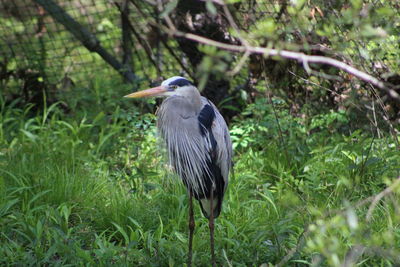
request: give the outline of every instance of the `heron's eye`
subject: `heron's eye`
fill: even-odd
[[[170,84],[169,89],[174,90],[178,88],[178,86],[176,85],[171,85]]]

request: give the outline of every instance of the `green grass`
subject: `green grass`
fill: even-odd
[[[73,113],[64,114],[57,103],[33,117],[28,107],[22,110],[5,103],[1,104],[0,152],[0,266],[36,266],[49,265],[94,266],[180,266],[185,264],[188,238],[187,231],[187,195],[181,183],[170,174],[159,150],[155,136],[154,115],[140,113],[134,104],[117,98],[124,93],[96,90],[96,85],[81,100],[78,96],[72,100],[75,108]],[[285,106],[278,106],[283,140],[278,139],[279,131],[270,105],[261,99],[232,123],[231,132],[235,148],[235,166],[221,215],[216,224],[216,246],[218,266],[258,266],[264,263],[277,264],[289,253],[293,256],[284,264],[339,266],[350,260],[365,266],[377,265],[382,266],[399,264],[400,227],[398,187],[379,201],[370,218],[366,218],[370,202],[360,202],[381,192],[399,176],[400,157],[391,136],[379,139],[359,130],[348,130],[342,133],[336,130],[347,123],[346,114],[326,114],[309,123],[290,116]],[[196,225],[193,260],[197,266],[208,266],[210,258],[208,224],[196,204]],[[354,256],[355,247],[363,247],[364,254]],[[95,99],[95,103],[86,103],[86,99]],[[289,251],[298,247],[294,254]]]

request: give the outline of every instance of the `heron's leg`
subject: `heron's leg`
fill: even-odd
[[[188,267],[191,267],[192,261],[192,247],[193,235],[195,227],[194,215],[193,210],[193,194],[191,190],[189,188],[189,248],[187,264]]]
[[[214,249],[214,214],[213,195],[213,188],[211,189],[210,202],[210,215],[209,222],[210,236],[210,240],[211,258],[211,263],[212,267],[215,267],[216,265]]]

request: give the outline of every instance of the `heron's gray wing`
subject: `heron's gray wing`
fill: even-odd
[[[225,182],[225,186],[224,191],[225,191],[228,184],[229,178],[229,172],[232,166],[232,155],[233,157],[232,145],[228,127],[224,119],[214,104],[209,100],[204,97],[202,97],[203,104],[207,104],[211,105],[214,110],[215,116],[211,128],[212,132],[217,144],[217,150],[216,148],[217,156],[217,164],[219,165],[223,177]]]

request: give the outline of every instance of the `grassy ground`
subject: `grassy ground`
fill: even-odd
[[[107,86],[94,83],[88,92],[65,95],[65,100],[74,110],[65,115],[59,102],[33,116],[28,107],[21,109],[10,103],[1,105],[0,152],[0,266],[56,265],[90,266],[180,266],[185,264],[187,251],[187,196],[184,188],[168,171],[156,142],[153,114],[140,114],[134,103],[122,100],[123,88],[115,91],[99,90]],[[344,113],[329,113],[306,122],[288,115],[285,108],[277,102],[280,129],[277,124],[270,105],[261,99],[230,125],[235,148],[235,166],[221,215],[216,224],[216,246],[218,266],[259,266],[264,263],[290,265],[339,266],[346,263],[351,264],[386,266],[400,264],[399,197],[396,179],[399,175],[400,158],[392,136],[375,138],[360,130],[346,128],[351,119]],[[210,260],[208,224],[196,204],[196,228],[194,243],[194,261],[197,266],[207,266]],[[392,184],[392,191],[386,190],[384,196],[371,205],[374,196]]]

